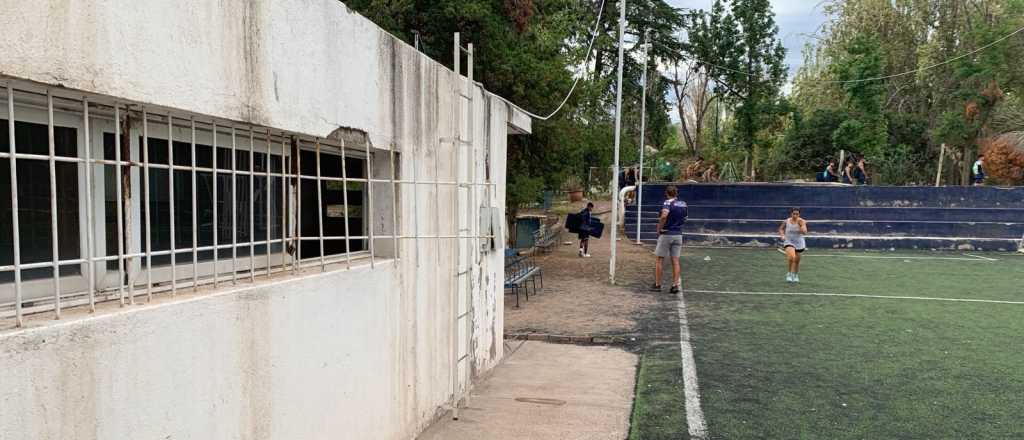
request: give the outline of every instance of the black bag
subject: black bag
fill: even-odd
[[[602,236],[605,225],[601,221],[596,218],[591,218],[591,221],[586,230],[587,234],[595,238],[600,239]]]
[[[579,213],[574,214],[567,214],[565,224],[565,229],[572,233],[579,233],[581,225],[582,219]]]

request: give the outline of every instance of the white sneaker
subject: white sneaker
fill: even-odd
[[[798,274],[793,274],[793,281],[794,283],[798,283],[800,282]]]
[[[585,258],[591,258],[593,257],[589,254],[583,254],[582,256]]]
[[[792,273],[787,273],[786,278],[786,282],[793,283],[794,281],[794,274]]]

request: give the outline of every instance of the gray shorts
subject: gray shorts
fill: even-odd
[[[660,235],[657,244],[655,251],[655,256],[666,258],[670,257],[675,258],[679,258],[681,253],[682,243],[682,235]]]

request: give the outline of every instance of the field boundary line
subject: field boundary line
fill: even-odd
[[[833,297],[842,297],[884,299],[916,300],[925,301],[979,303],[1024,305],[1024,301],[993,300],[975,299],[904,296],[871,295],[865,294],[826,293],[808,292],[759,292],[737,291],[705,290],[687,289],[683,292],[701,294],[716,294],[739,295],[766,296],[810,296]]]
[[[680,342],[682,371],[684,386],[685,406],[688,429],[691,439],[702,440],[707,438],[707,428],[700,402],[700,394],[692,346],[690,339],[684,295],[680,293],[677,306],[680,328]]]

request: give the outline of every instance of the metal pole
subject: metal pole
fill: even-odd
[[[619,154],[621,143],[621,127],[623,79],[624,45],[624,33],[626,18],[626,0],[621,0],[620,5],[618,61],[618,79],[616,105],[613,175],[613,184],[612,192],[613,198],[611,228],[611,252],[609,266],[610,283],[615,285],[616,265],[618,207],[619,203],[618,184]]]
[[[114,113],[115,139],[116,184],[115,189],[117,204],[117,223],[118,275],[118,288],[121,306],[125,306],[124,277],[125,268],[124,265],[124,236],[123,221],[124,201],[122,200],[123,172],[121,150],[121,130],[120,105],[115,103]],[[130,304],[134,304],[134,293],[133,289],[134,281],[129,283]],[[129,183],[130,181],[130,170],[129,172]]]
[[[939,188],[941,181],[942,170],[944,161],[944,157],[946,149],[946,145],[944,142],[941,146],[940,154],[939,158],[938,167],[935,186]]]
[[[647,66],[649,58],[648,55],[650,46],[648,42],[649,29],[644,34],[644,59],[642,77],[642,87],[643,91],[642,96],[641,126],[640,139],[640,161],[637,180],[636,191],[637,200],[636,207],[636,244],[641,244],[641,240],[642,198],[643,177],[645,146],[646,101],[647,81]]]
[[[19,213],[16,156],[16,139],[14,109],[14,96],[12,86],[8,82],[7,89],[8,118],[10,165],[10,176],[12,209],[11,214],[12,218],[14,275],[15,283],[15,304],[16,326],[23,327],[22,306],[22,293],[20,259],[20,246]]]

